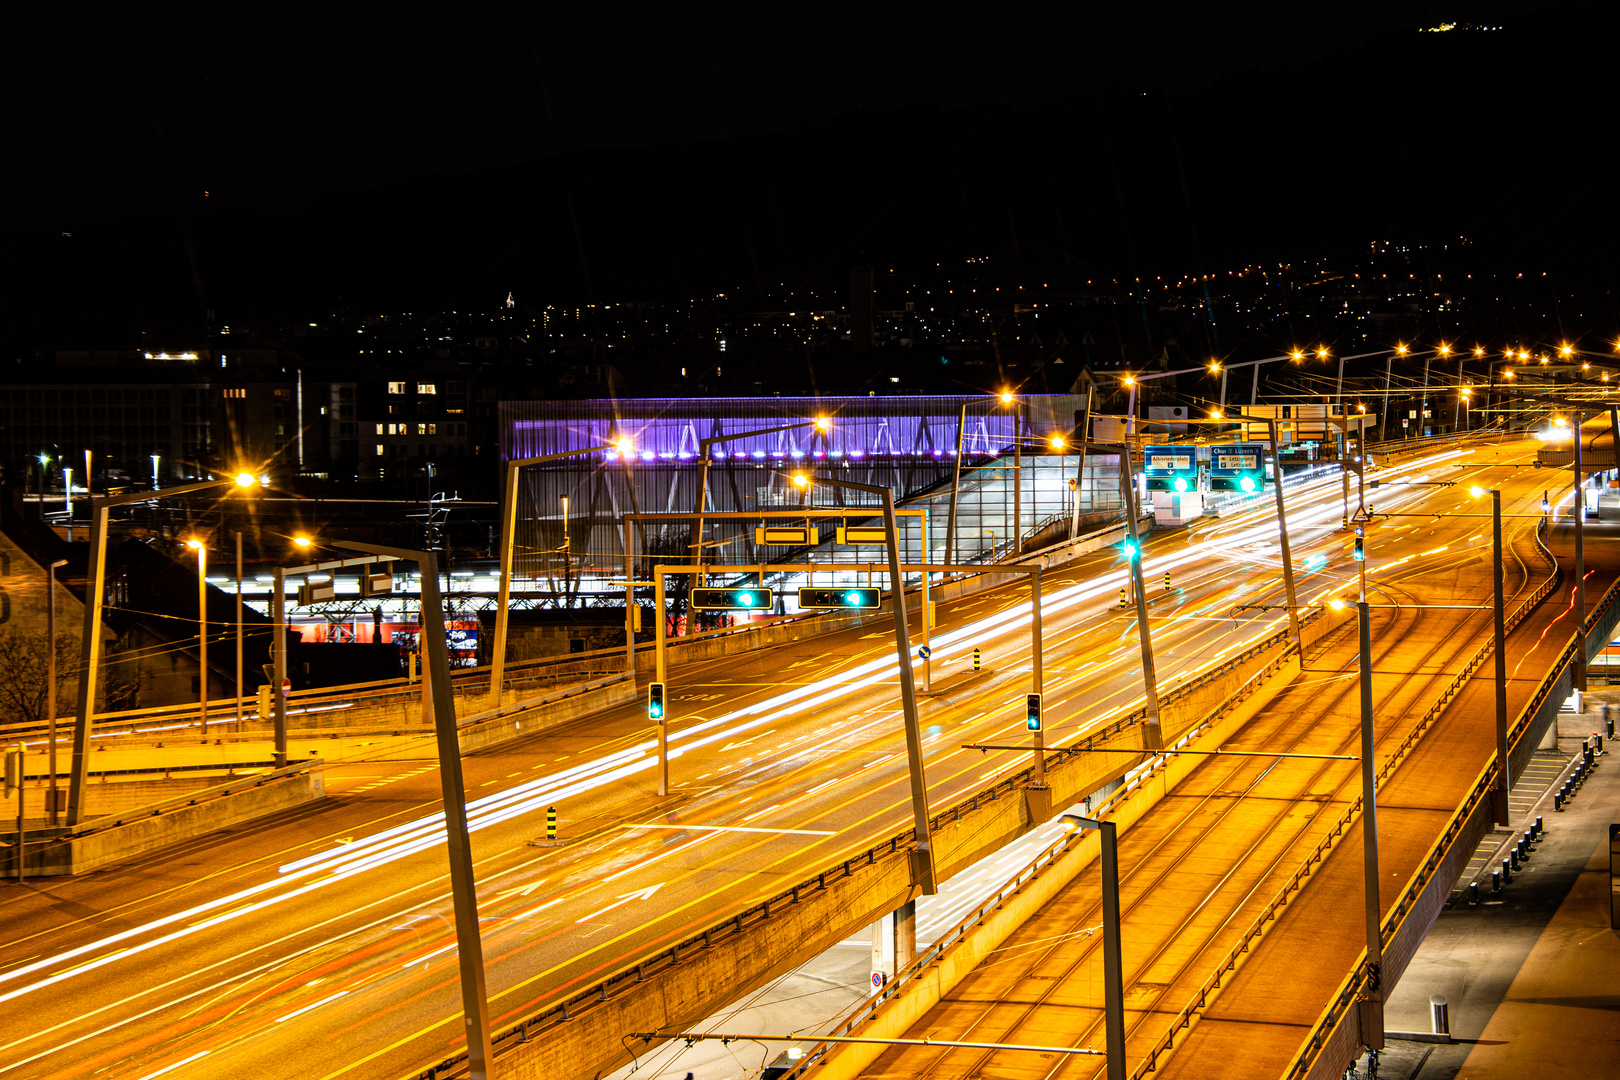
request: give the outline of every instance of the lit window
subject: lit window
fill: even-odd
[[[406,382],[391,382],[388,383],[388,393],[393,394],[406,394]]]
[[[385,453],[385,446],[381,443],[375,444],[375,451],[377,456],[383,456]]]
[[[424,422],[417,425],[417,435],[424,435],[428,433],[427,426]]]
[[[436,384],[426,383],[417,383],[417,393],[425,395],[436,395]]]
[[[436,424],[431,423],[427,425],[427,434],[432,435],[436,435]]]
[[[375,434],[380,435],[384,433],[384,425],[381,423],[377,423],[375,426]]]

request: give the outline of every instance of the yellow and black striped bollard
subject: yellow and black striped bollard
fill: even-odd
[[[979,648],[975,647],[972,654],[973,671],[977,672],[981,670],[981,653]]]
[[[555,842],[557,838],[557,810],[555,806],[550,806],[547,810],[547,830],[546,837],[548,841]]]

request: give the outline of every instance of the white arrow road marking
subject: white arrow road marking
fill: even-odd
[[[499,894],[492,899],[492,903],[516,896],[527,896],[537,889],[540,885],[544,883],[545,879],[540,879],[526,886],[515,887]]]
[[[623,895],[614,903],[576,920],[576,924],[586,922],[627,903],[632,900],[649,898],[661,888],[663,883],[659,883],[639,892]]]

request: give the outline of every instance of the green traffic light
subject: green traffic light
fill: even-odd
[[[753,606],[755,599],[754,594],[750,592],[740,592],[737,597],[738,603],[743,607]]]
[[[1249,476],[1245,476],[1240,479],[1240,489],[1246,493],[1252,493],[1255,489],[1255,482],[1253,478]]]
[[[845,593],[844,599],[846,606],[860,606],[862,596],[855,592]]]
[[[1134,559],[1137,553],[1137,548],[1132,542],[1126,541],[1122,546],[1122,553],[1129,559]]]
[[[1188,489],[1188,484],[1186,479],[1182,477],[1177,477],[1174,481],[1174,490],[1179,493],[1185,493]]]

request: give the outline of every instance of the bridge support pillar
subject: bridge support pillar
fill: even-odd
[[[910,964],[916,955],[916,900],[912,899],[899,907],[890,917],[893,921],[893,947],[894,969],[896,975]]]

